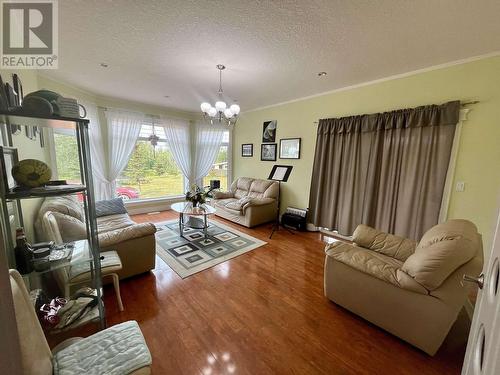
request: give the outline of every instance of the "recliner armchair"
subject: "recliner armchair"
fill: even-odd
[[[463,285],[462,280],[464,274],[477,275],[481,272],[483,265],[483,254],[481,237],[474,224],[466,220],[450,220],[445,223],[437,225],[425,233],[419,243],[379,231],[364,225],[358,226],[353,235],[354,244],[336,242],[326,246],[324,285],[325,297],[424,351],[433,356],[441,345],[463,306],[470,290],[470,285]]]
[[[104,252],[112,250],[116,251],[121,259],[122,267],[117,273],[121,279],[146,272],[155,267],[155,240],[156,226],[151,223],[144,223],[138,224],[132,221],[128,214],[115,214],[96,218],[100,250]],[[86,238],[86,227],[84,214],[81,205],[75,196],[63,196],[52,198],[46,198],[40,207],[35,225],[38,240],[44,241],[51,240],[58,244],[79,240]]]
[[[251,227],[275,220],[278,207],[278,201],[279,187],[278,182],[268,180],[256,179],[245,177],[240,177],[233,182],[228,192],[214,192],[214,198],[210,203],[216,210],[216,215],[247,227]]]

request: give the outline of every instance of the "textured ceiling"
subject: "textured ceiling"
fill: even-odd
[[[198,111],[201,100],[215,101],[218,86],[216,64],[223,63],[228,67],[223,76],[223,83],[227,101],[237,100],[244,111],[426,67],[500,50],[500,0],[440,0],[345,0],[263,1],[173,0],[167,1],[137,0],[89,1],[59,0],[59,70],[44,72],[48,76],[80,87],[97,94],[190,111]],[[327,77],[317,77],[318,71],[328,71]],[[101,68],[100,62],[109,63],[109,68]]]

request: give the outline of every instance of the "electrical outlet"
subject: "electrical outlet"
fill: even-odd
[[[458,192],[464,192],[465,188],[465,182],[461,181],[458,181],[456,184],[456,189],[454,189]]]

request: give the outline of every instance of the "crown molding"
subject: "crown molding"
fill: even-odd
[[[242,113],[248,113],[262,110],[311,99],[322,96],[354,89],[372,85],[384,82],[417,75],[423,73],[442,69],[458,65],[461,65],[476,61],[490,58],[500,56],[500,51],[496,51],[491,53],[476,56],[436,65],[390,76],[357,84],[346,86],[320,93],[281,102],[244,111]]]

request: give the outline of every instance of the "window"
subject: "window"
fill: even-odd
[[[213,165],[210,171],[207,176],[203,180],[203,185],[207,187],[210,183],[210,180],[220,180],[221,184],[221,189],[226,190],[229,188],[228,183],[228,176],[230,157],[228,157],[229,151],[230,132],[226,131],[224,134],[223,141],[220,147],[219,152]]]
[[[54,136],[55,158],[57,173],[57,179],[65,180],[69,183],[81,183],[80,168],[79,164],[77,140],[76,138],[74,129],[54,129]]]
[[[154,127],[150,124],[143,124],[137,142],[126,167],[117,180],[117,188],[116,195],[126,200],[133,200],[179,196],[185,194],[185,178],[175,162],[172,154],[167,145],[164,132],[160,125]],[[74,129],[54,129],[54,146],[55,152],[54,159],[56,166],[58,179],[64,179],[71,183],[80,183],[80,175],[77,145]],[[226,131],[216,159],[209,173],[202,181],[204,186],[208,185],[212,179],[221,180],[221,189],[228,189],[228,181],[230,174],[230,132]],[[149,137],[154,134],[159,137],[155,149],[151,144]]]
[[[157,126],[153,129],[152,125],[144,124],[141,129],[138,140],[127,166],[117,180],[117,195],[125,199],[140,199],[157,198],[169,196],[176,196],[184,194],[184,177],[176,164],[172,155],[165,141],[165,136],[162,128]],[[156,147],[154,149],[148,138],[154,133],[159,137]]]

